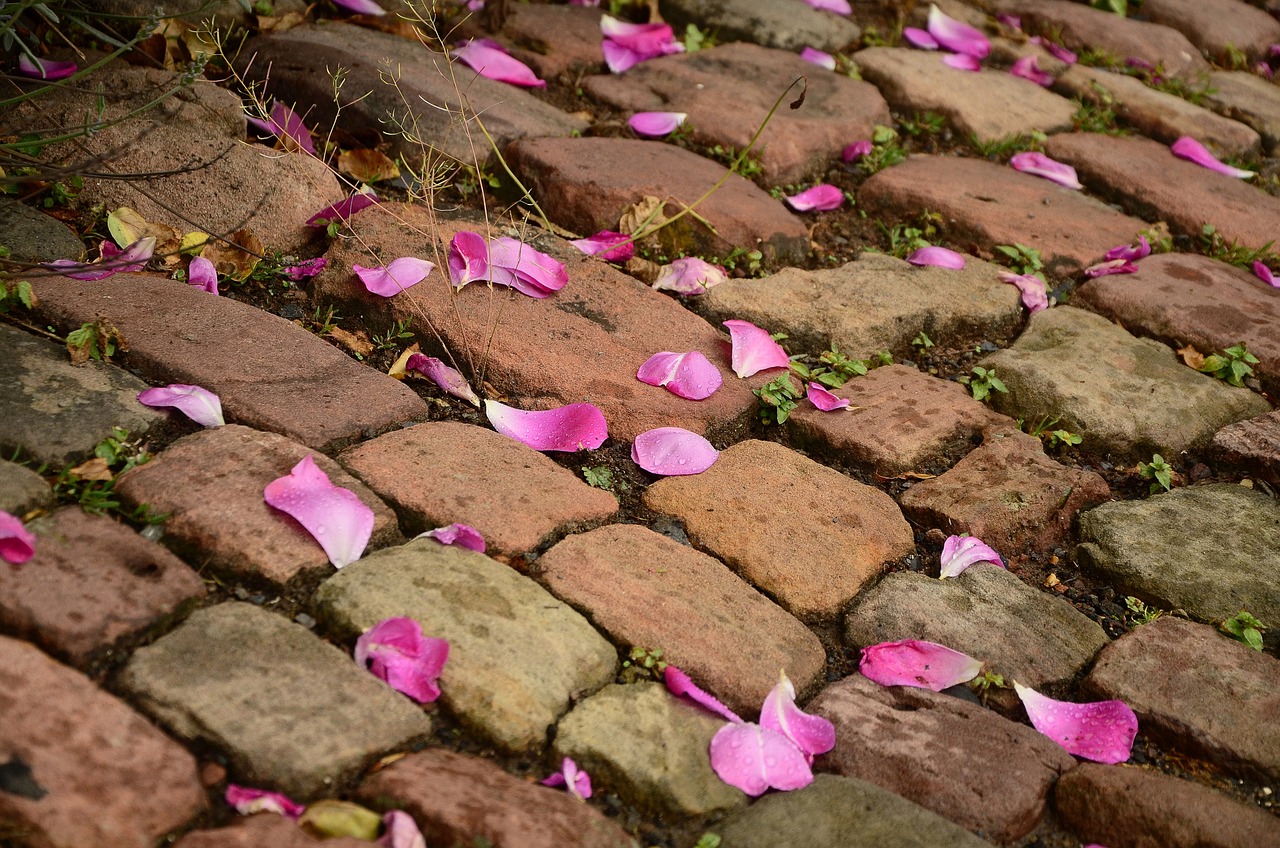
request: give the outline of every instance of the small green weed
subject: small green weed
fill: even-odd
[[[738,161],[740,154],[733,146],[725,147],[718,144],[713,147],[706,148],[706,155],[726,165],[732,166],[734,162]],[[750,179],[763,173],[763,166],[757,155],[749,154],[742,158],[737,167],[737,173],[746,178]]]
[[[314,333],[320,335],[328,334],[338,326],[341,316],[337,314],[333,305],[326,307],[316,306],[308,328]]]
[[[996,245],[995,249],[1007,259],[1006,264],[1017,273],[1021,275],[1034,275],[1044,283],[1045,279],[1042,271],[1044,267],[1040,250],[1017,243],[1013,245]]]
[[[0,314],[6,313],[20,305],[20,306],[30,310],[38,301],[29,282],[24,280],[17,281],[11,284],[4,280],[0,280]]]
[[[81,327],[68,333],[64,343],[71,356],[73,364],[79,364],[91,359],[102,361],[110,361],[110,357],[124,347],[122,336],[115,327],[103,319],[85,323]]]
[[[762,265],[763,255],[760,250],[748,250],[738,245],[727,256],[720,260],[707,259],[714,264],[719,264],[728,271],[743,270],[748,277],[758,277],[764,275],[764,269]]]
[[[1238,641],[1259,652],[1263,650],[1262,634],[1267,628],[1262,622],[1246,611],[1242,609],[1234,616],[1222,622],[1220,629]]]
[[[664,652],[662,648],[647,649],[640,646],[634,646],[629,650],[628,658],[622,662],[623,674],[628,677],[661,679],[668,663],[662,659]],[[629,674],[626,669],[634,669]]]
[[[1206,357],[1197,370],[1208,374],[1235,387],[1244,387],[1243,379],[1253,374],[1253,369],[1249,366],[1260,363],[1258,358],[1247,351],[1244,341],[1227,348],[1220,354],[1212,354]]]
[[[721,844],[721,836],[712,832],[703,833],[693,847],[696,848],[719,848]]]
[[[946,127],[946,117],[931,111],[920,113],[915,113],[911,118],[899,120],[898,124],[902,131],[913,138],[930,137],[940,134]]]
[[[1002,675],[984,667],[981,674],[969,681],[968,685],[976,692],[984,696],[992,689],[1013,688],[1006,683]]]
[[[988,369],[975,365],[970,376],[962,376],[958,378],[961,383],[968,385],[974,399],[983,402],[987,401],[993,390],[1003,393],[1007,393],[1008,389],[998,377],[995,368]]]
[[[1074,128],[1078,131],[1114,135],[1120,135],[1126,133],[1118,126],[1113,96],[1102,87],[1094,82],[1095,97],[1088,100],[1082,100],[1078,98],[1074,101],[1077,107],[1072,119]]]
[[[377,350],[391,350],[397,348],[403,340],[413,339],[412,324],[412,318],[398,319],[385,335],[372,335],[372,342]]]
[[[990,141],[983,141],[974,134],[970,134],[970,145],[986,159],[1003,159],[1019,152],[1032,151],[1042,151],[1047,137],[1043,132],[1033,131],[1032,133],[1013,135]]]
[[[1260,260],[1267,256],[1275,242],[1271,240],[1259,248],[1251,248],[1243,247],[1233,240],[1229,241],[1220,234],[1212,224],[1205,224],[1202,228],[1200,239],[1202,251],[1208,257],[1244,268],[1249,269],[1253,262]]]
[[[83,189],[83,177],[78,174],[70,176],[69,185],[60,181],[53,182],[48,194],[40,201],[44,208],[48,209],[71,206],[77,198],[81,189]]]
[[[900,145],[897,131],[890,127],[878,125],[874,128],[872,135],[872,150],[858,160],[858,169],[869,176],[879,171],[905,161],[907,154],[904,148]]]
[[[915,347],[919,347],[922,351],[934,347],[934,343],[924,331],[920,331],[911,341],[911,345]]]
[[[1030,435],[1047,442],[1048,447],[1052,449],[1061,447],[1076,446],[1082,443],[1082,436],[1070,432],[1064,429],[1049,430],[1060,420],[1060,416],[1046,417],[1029,429],[1024,428],[1024,420],[1018,419],[1018,426]]]
[[[613,475],[611,470],[605,465],[590,467],[584,466],[582,469],[585,481],[591,486],[602,489],[610,489],[613,483]]]
[[[1139,626],[1151,623],[1162,616],[1164,612],[1158,608],[1148,605],[1136,597],[1128,596],[1125,600],[1125,604],[1129,612],[1126,616],[1131,626]]]
[[[1121,16],[1126,16],[1128,11],[1128,5],[1127,0],[1091,0],[1090,5],[1098,9],[1114,13]]]
[[[885,236],[889,254],[901,259],[921,248],[930,246],[931,242],[926,238],[922,229],[901,224],[896,224],[890,229],[881,222],[877,222],[877,225]]]
[[[810,366],[801,361],[794,361],[791,369],[806,381],[814,381],[830,389],[838,389],[851,379],[858,376],[865,376],[871,368],[894,363],[892,355],[889,351],[880,351],[870,360],[853,359],[842,353],[833,344],[832,348],[822,353],[817,364]]]
[[[686,26],[683,41],[686,52],[692,53],[701,49],[714,47],[718,42],[717,36],[711,32],[702,30],[691,22]]]
[[[1173,239],[1166,225],[1159,223],[1140,231],[1139,235],[1146,237],[1151,248],[1153,254],[1168,253],[1173,251]]]
[[[1153,455],[1151,463],[1139,462],[1137,466],[1137,472],[1141,477],[1152,481],[1150,485],[1150,493],[1155,494],[1161,490],[1170,491],[1172,487],[1173,470],[1159,453]]]
[[[753,392],[760,401],[758,412],[760,419],[765,425],[781,425],[786,421],[791,413],[798,405],[801,395],[789,374],[783,374]]]
[[[126,429],[115,427],[110,435],[95,446],[94,459],[77,466],[69,466],[61,471],[53,482],[54,495],[62,501],[78,503],[83,510],[92,514],[116,513],[135,523],[156,524],[163,522],[168,515],[153,513],[147,504],[142,504],[132,511],[125,511],[114,491],[114,485],[120,474],[149,461],[153,457],[145,448],[141,439],[132,439]]]

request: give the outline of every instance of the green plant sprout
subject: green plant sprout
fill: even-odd
[[[1246,610],[1242,609],[1236,615],[1223,621],[1220,627],[1222,631],[1256,651],[1262,652],[1263,648],[1262,633],[1268,629],[1265,625]]]
[[[414,334],[412,330],[412,318],[404,318],[396,321],[385,335],[372,335],[372,342],[377,350],[391,350],[397,348],[401,342],[413,338]]]
[[[913,138],[930,137],[940,134],[946,127],[946,117],[931,111],[920,113],[916,113],[912,118],[899,120],[898,124],[902,131]]]
[[[720,848],[721,842],[721,838],[718,834],[711,832],[703,833],[693,847],[696,848]]]
[[[1027,151],[1042,151],[1047,137],[1043,132],[1034,131],[1028,134],[1016,134],[988,141],[981,140],[975,133],[970,135],[970,145],[986,159],[1003,159],[1016,153]]]
[[[1023,419],[1018,419],[1018,427],[1033,436],[1047,442],[1049,448],[1055,448],[1078,445],[1082,443],[1082,436],[1063,429],[1049,430],[1060,420],[1060,416],[1051,417],[1046,416],[1028,430],[1024,426]]]
[[[1196,370],[1209,374],[1217,379],[1235,387],[1244,387],[1243,379],[1254,373],[1250,365],[1259,364],[1258,358],[1247,351],[1244,341],[1227,348],[1220,354],[1210,354]]]
[[[989,399],[993,390],[1003,393],[1008,393],[1008,389],[998,377],[995,368],[989,369],[975,365],[970,376],[962,376],[958,378],[959,382],[968,385],[975,400],[984,402]]]
[[[1035,276],[1045,283],[1045,278],[1042,272],[1044,266],[1040,250],[1018,243],[1011,245],[996,245],[995,249],[1007,259],[1006,264],[1018,274]]]
[[[1127,617],[1133,626],[1139,626],[1151,623],[1159,618],[1164,614],[1163,610],[1149,605],[1134,596],[1127,596],[1124,603],[1129,611]]]
[[[94,455],[99,467],[92,474],[84,467],[90,463],[64,468],[53,481],[53,492],[60,501],[78,503],[85,512],[93,514],[115,513],[132,522],[143,524],[158,524],[167,519],[168,515],[153,513],[148,504],[141,504],[132,511],[125,511],[113,488],[120,474],[149,461],[153,457],[144,447],[141,439],[132,439],[126,429],[115,427],[110,435],[95,446]]]
[[[0,314],[5,314],[18,305],[30,310],[38,302],[30,283],[25,280],[16,281],[11,284],[4,280],[0,279]]]
[[[1154,494],[1162,490],[1171,492],[1173,470],[1159,453],[1154,454],[1150,463],[1138,462],[1137,471],[1141,477],[1152,481],[1150,485],[1150,493]]]
[[[758,412],[761,422],[767,425],[782,425],[798,405],[801,395],[789,374],[784,374],[753,391],[760,402]]]
[[[123,339],[116,328],[104,320],[83,323],[79,328],[68,333],[64,343],[75,365],[90,359],[106,361],[120,349],[124,348]]]
[[[613,475],[611,470],[606,466],[585,466],[581,469],[583,473],[585,481],[591,486],[602,489],[610,489],[613,483]]]
[[[649,677],[655,679],[661,679],[668,663],[662,659],[664,652],[662,648],[647,649],[640,646],[633,646],[630,650],[627,659],[623,661],[622,666],[625,675],[627,669],[635,669],[627,676]]]

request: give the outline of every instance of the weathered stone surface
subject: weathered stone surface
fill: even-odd
[[[52,499],[52,492],[49,486],[40,475],[25,467],[16,463],[0,460],[0,509],[20,517],[30,510],[48,504]]]
[[[563,790],[534,785],[508,774],[489,760],[439,749],[429,749],[408,756],[363,780],[356,796],[381,809],[404,809],[416,818],[428,845],[466,845],[480,837],[496,848],[629,848],[633,844],[626,832],[591,805],[584,804]]]
[[[220,749],[230,761],[234,783],[282,791],[304,802],[384,754],[430,732],[431,722],[414,703],[353,663],[348,655],[286,619],[249,604],[230,602],[195,612],[183,625],[151,645],[138,650],[120,674],[119,684],[147,712],[181,738]]]
[[[598,69],[605,65],[601,48],[600,9],[594,8],[521,3],[511,6],[501,32],[501,40],[510,45],[511,54],[533,69],[540,78],[551,80],[566,72],[580,68]],[[476,36],[483,37],[490,34],[477,31]]]
[[[204,584],[192,570],[157,543],[146,540],[132,530],[104,516],[91,516],[73,505],[28,526],[37,535],[34,558],[19,566],[0,562],[0,625],[10,634],[36,642],[80,668],[121,639],[145,632],[149,627],[205,593]]]
[[[866,358],[884,349],[902,358],[912,353],[911,339],[922,331],[943,346],[964,347],[989,337],[1006,338],[1014,336],[1023,324],[1023,312],[1016,287],[998,281],[996,265],[970,258],[962,271],[912,265],[886,254],[862,253],[857,260],[835,269],[812,271],[790,267],[762,279],[736,279],[723,283],[697,298],[693,306],[715,323],[728,319],[748,320],[773,332],[786,331],[791,352],[806,351],[815,355],[835,344],[848,356]]]
[[[1055,788],[1054,801],[1057,812],[1067,826],[1085,840],[1113,846],[1159,845],[1168,848],[1243,848],[1247,846],[1280,845],[1280,820],[1262,810],[1236,801],[1212,789],[1159,772],[1131,767],[1085,763],[1060,779]]]
[[[1143,221],[1121,214],[1093,198],[1042,179],[984,160],[935,156],[914,156],[901,164],[879,172],[864,183],[858,199],[864,208],[911,221],[923,207],[944,215],[949,242],[971,253],[989,256],[995,244],[1029,244],[1040,250],[1049,276],[1070,277],[1100,258],[1113,246],[1135,240],[1138,232],[1147,226]]]
[[[663,13],[682,28],[689,23],[694,23],[703,29],[718,33],[722,42],[747,41],[771,47],[798,52],[807,45],[829,52],[839,51],[861,38],[860,28],[844,17],[818,10],[799,2],[771,0],[674,0],[663,7]]]
[[[29,644],[0,635],[0,763],[30,770],[21,793],[9,781],[0,793],[0,822],[24,844],[63,848],[100,845],[124,848],[148,848],[202,811],[206,804],[193,757],[120,701],[99,689],[86,677],[55,662]]]
[[[214,830],[202,830],[189,833],[176,843],[175,848],[261,848],[266,845],[275,848],[360,848],[370,843],[350,837],[340,837],[332,839],[321,839],[310,835],[295,823],[276,813],[265,812],[242,818],[231,826]]]
[[[1045,145],[1049,156],[1074,166],[1087,187],[1111,197],[1132,213],[1153,220],[1164,220],[1175,230],[1197,239],[1204,224],[1213,224],[1225,239],[1257,248],[1277,238],[1273,222],[1280,219],[1280,198],[1273,197],[1239,179],[1229,177],[1173,156],[1164,144],[1144,138],[1083,133],[1054,136]]]
[[[618,645],[663,649],[663,659],[679,667],[741,715],[754,714],[778,680],[778,670],[784,670],[804,699],[825,680],[825,652],[817,636],[712,558],[639,525],[614,525],[564,539],[538,560],[539,579],[554,594],[581,611]]]
[[[65,348],[5,324],[0,326],[0,451],[20,451],[21,458],[58,467],[91,456],[96,443],[111,435],[113,427],[123,427],[134,436],[143,436],[164,417],[137,402],[136,395],[148,385],[116,366],[91,359],[78,367],[71,364]],[[41,280],[41,300],[53,280]]]
[[[663,213],[670,218],[701,196],[725,176],[725,166],[683,149],[657,141],[597,137],[566,139],[526,139],[507,146],[504,156],[554,223],[584,235],[606,229],[617,230],[623,210],[649,195],[667,200]],[[761,251],[768,258],[783,261],[801,261],[810,249],[806,224],[753,182],[733,174],[695,210],[716,230],[714,234],[690,215],[660,231],[658,238],[674,254],[700,253],[726,257],[735,248]]]
[[[1137,713],[1144,734],[1178,750],[1201,756],[1230,771],[1270,781],[1280,779],[1280,726],[1261,717],[1280,714],[1280,692],[1275,684],[1280,677],[1280,660],[1257,652],[1215,631],[1213,627],[1166,615],[1127,634],[1104,649],[1084,683],[1085,695],[1122,699]]]
[[[549,728],[568,708],[571,698],[594,690],[613,679],[618,654],[579,614],[550,595],[534,581],[481,554],[425,539],[375,553],[345,568],[321,586],[314,597],[315,614],[334,637],[350,641],[382,619],[406,615],[418,621],[427,635],[450,641],[450,656],[441,679],[442,702],[462,720],[509,752],[542,748]]]
[[[251,40],[235,62],[250,82],[263,83],[265,95],[290,103],[318,126],[336,125],[345,131],[388,143],[393,150],[415,164],[428,155],[443,155],[462,162],[491,161],[491,146],[473,122],[477,113],[499,149],[512,140],[527,136],[566,136],[587,126],[583,120],[571,116],[513,86],[483,77],[460,63],[448,63],[441,54],[413,40],[346,23],[329,22],[303,26]],[[345,68],[339,116],[330,77],[316,68]],[[389,63],[396,81],[393,85],[383,75]],[[407,137],[397,129],[408,123],[412,125]]]
[[[930,811],[873,784],[856,779],[820,773],[811,785],[799,790],[767,796],[744,811],[731,816],[718,826],[723,848],[774,848],[783,844],[793,848],[935,848],[946,845],[950,848],[989,848],[990,844]]]
[[[1243,341],[1260,362],[1252,367],[1265,382],[1280,386],[1280,297],[1275,289],[1258,279],[1254,274],[1210,258],[1192,254],[1173,253],[1151,256],[1141,261],[1135,274],[1100,277],[1077,289],[1073,300],[1120,323],[1131,331],[1181,346],[1189,343],[1204,353],[1217,352]]]
[[[855,673],[825,689],[805,710],[828,718],[836,727],[836,747],[817,761],[817,767],[868,781],[927,808],[973,832],[999,843],[1010,843],[1034,829],[1045,810],[1046,798],[1057,777],[1075,766],[1075,759],[1055,742],[1026,725],[1013,722],[972,702],[923,689],[900,686],[885,687]]]
[[[1210,76],[1210,90],[1204,102],[1210,109],[1254,128],[1260,135],[1263,148],[1269,155],[1275,155],[1280,147],[1280,88],[1253,74],[1242,71],[1215,71]]]
[[[854,647],[912,638],[937,642],[987,662],[991,669],[1034,689],[1068,682],[1108,641],[1103,629],[1062,599],[1027,586],[1014,575],[994,565],[977,564],[953,579],[940,580],[904,571],[888,575],[879,584],[864,594],[846,616],[845,638]]]
[[[543,455],[513,439],[476,426],[450,422],[423,424],[389,433],[342,453],[341,461],[398,510],[408,533],[415,534],[459,521],[475,527],[485,539],[491,553],[511,555],[533,551],[550,538],[582,525],[602,521],[618,510],[617,500],[609,493],[590,486]]]
[[[1273,412],[1228,426],[1215,433],[1212,449],[1214,456],[1221,461],[1241,466],[1274,485],[1280,485],[1280,411]]]
[[[804,103],[798,110],[778,109],[756,143],[767,184],[787,184],[822,175],[850,141],[870,137],[875,126],[892,123],[887,104],[875,86],[834,73],[816,73],[814,67],[794,53],[740,42],[644,62],[624,75],[594,76],[583,83],[587,92],[617,109],[635,112],[671,110],[685,112],[695,144],[745,150],[781,92],[780,85],[802,76],[808,77]]]
[[[569,756],[592,775],[594,785],[616,793],[627,802],[651,812],[668,812],[683,816],[700,816],[745,805],[746,795],[725,783],[712,771],[708,751],[711,739],[725,723],[722,718],[672,697],[661,683],[645,682],[631,685],[612,684],[579,703],[559,724],[554,747],[555,758]]]
[[[1266,402],[1247,389],[1233,388],[1180,364],[1172,350],[1151,340],[1135,338],[1102,317],[1076,307],[1059,307],[1033,314],[1026,330],[1011,348],[989,355],[981,364],[997,370],[1009,393],[992,393],[997,410],[1032,422],[1058,415],[1060,427],[1081,435],[1090,450],[1146,459],[1155,451],[1169,457],[1206,446],[1215,431],[1223,426],[1268,411]]]
[[[1086,101],[1107,104],[1122,121],[1137,128],[1146,135],[1169,144],[1184,135],[1192,136],[1220,155],[1247,157],[1258,154],[1260,148],[1260,138],[1257,131],[1243,123],[1224,117],[1172,94],[1150,88],[1135,77],[1077,64],[1056,79],[1055,89]]]
[[[67,225],[24,204],[8,198],[0,198],[0,244],[8,248],[10,259],[23,262],[45,262],[60,259],[80,259],[85,246]]]
[[[1082,567],[1115,588],[1117,593],[1137,596],[1164,609],[1181,608],[1197,620],[1225,619],[1245,608],[1265,623],[1280,622],[1280,588],[1274,577],[1280,570],[1280,507],[1270,496],[1236,485],[1222,484],[1178,489],[1142,500],[1107,504],[1080,515],[1081,543],[1075,554]]]
[[[991,142],[1013,136],[1065,131],[1071,128],[1075,107],[1070,101],[1027,80],[1000,70],[985,69],[977,73],[959,72],[944,63],[941,52],[908,48],[872,47],[857,52],[852,57],[864,78],[876,84],[894,108],[905,113],[931,111],[946,116],[963,140],[973,136],[982,142]]]
[[[698,475],[665,478],[650,486],[643,497],[646,507],[682,520],[693,545],[710,552],[799,619],[831,618],[879,573],[883,563],[903,557],[915,550],[912,531],[891,499],[882,492],[840,474],[775,443],[751,440],[737,444],[722,452],[713,467]],[[780,516],[811,516],[814,521],[780,520]]]
[[[482,371],[484,379],[511,398],[508,403],[524,408],[544,408],[589,401],[602,409],[614,438],[628,440],[658,426],[679,426],[697,433],[737,431],[758,405],[749,384],[734,377],[722,334],[667,295],[652,290],[604,262],[550,236],[532,239],[527,231],[490,228],[482,220],[434,218],[419,207],[399,208],[393,216],[372,208],[349,222],[359,237],[341,242],[329,251],[330,267],[312,282],[312,295],[322,302],[336,304],[342,314],[359,313],[374,325],[390,326],[397,320],[412,320],[424,349],[440,355],[442,341],[469,378]],[[524,238],[565,264],[571,283],[547,299],[535,299],[473,284],[454,294],[442,276],[434,276],[391,299],[371,295],[350,271],[351,264],[373,265],[401,256],[445,256],[454,233],[465,230]],[[663,349],[675,351],[699,350],[721,370],[724,385],[705,401],[691,401],[634,379],[638,369],[652,354]],[[362,245],[370,245],[379,253],[371,255]]]
[[[1280,23],[1264,11],[1240,0],[1153,0],[1143,3],[1142,16],[1155,23],[1171,27],[1181,32],[1208,57],[1225,62],[1229,59],[1229,48],[1235,48],[1254,61],[1266,57],[1270,44],[1280,42]]]
[[[908,366],[894,365],[873,369],[866,376],[849,381],[836,394],[852,401],[848,412],[825,413],[804,403],[789,416],[792,438],[811,451],[825,452],[834,460],[863,468],[886,478],[908,471],[947,464],[971,450],[986,425],[1014,423],[975,400],[962,385],[930,376]]]
[[[114,324],[130,347],[120,358],[131,369],[157,383],[198,384],[220,396],[226,419],[261,429],[275,431],[318,450],[331,450],[358,439],[426,417],[427,405],[406,386],[355,361],[293,323],[230,298],[212,297],[195,287],[156,275],[137,273],[88,282],[53,276],[41,280],[38,319],[66,330],[99,318]]]
[[[1105,480],[1093,472],[1061,465],[1046,455],[1040,440],[1006,424],[988,426],[983,432],[983,443],[941,476],[917,482],[898,499],[906,515],[917,525],[938,527],[949,535],[975,535],[1006,556],[1018,555],[1026,549],[1047,550],[1061,543],[1070,533],[1074,517],[1082,509],[1110,499],[1110,490]]]
[[[334,485],[353,491],[374,513],[374,526],[368,551],[402,541],[394,512],[364,485],[334,461],[284,437],[238,425],[203,430],[178,440],[148,463],[120,478],[115,489],[130,508],[146,502],[156,512],[170,514],[164,525],[164,543],[194,565],[236,578],[282,585],[302,575],[328,574],[333,570],[328,557],[312,535],[288,515],[268,506],[263,499],[263,490],[271,481],[287,475],[304,458],[310,455]]]

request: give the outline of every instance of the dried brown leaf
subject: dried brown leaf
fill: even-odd
[[[338,169],[364,183],[375,183],[380,181],[394,179],[401,174],[397,163],[379,151],[371,149],[356,149],[342,152],[338,158]]]
[[[367,335],[362,330],[354,333],[336,326],[325,335],[335,340],[352,352],[362,357],[370,355],[375,347]]]
[[[638,202],[626,207],[619,220],[619,231],[627,235],[633,235],[643,226],[645,230],[653,230],[665,224],[668,220],[663,211],[665,201],[657,197],[646,195]]]
[[[221,240],[210,239],[199,252],[199,255],[213,262],[218,273],[222,277],[242,281],[248,278],[257,264],[264,249],[262,242],[248,230],[242,228],[229,237],[230,245]]]
[[[69,473],[81,480],[90,481],[111,481],[114,476],[106,460],[100,457],[95,457],[70,469]]]
[[[1186,365],[1194,369],[1198,370],[1203,366],[1205,359],[1205,355],[1196,350],[1194,346],[1189,345],[1176,350],[1178,355]]]

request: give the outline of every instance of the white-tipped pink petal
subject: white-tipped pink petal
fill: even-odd
[[[1041,46],[1057,59],[1069,65],[1075,64],[1078,60],[1078,56],[1072,51],[1066,48],[1040,36],[1033,36],[1028,39],[1030,43]]]
[[[985,58],[990,53],[990,42],[983,33],[971,26],[953,18],[940,11],[935,4],[931,4],[927,26],[929,34],[943,47],[956,53],[970,56],[978,60]]]
[[[175,407],[193,421],[205,427],[215,427],[224,425],[225,421],[219,397],[212,392],[199,386],[183,384],[172,384],[167,386],[150,388],[139,393],[137,399],[145,405],[152,407]]]
[[[805,787],[814,781],[812,771],[804,753],[785,736],[777,731],[749,723],[732,723],[724,726],[714,735],[709,748],[710,761],[714,771],[724,782],[741,790],[751,796],[759,796],[770,788],[786,791]]]
[[[443,545],[463,547],[481,553],[486,552],[486,543],[479,531],[469,525],[461,523],[454,523],[443,527],[439,527],[421,534],[416,538],[431,538]]]
[[[1215,157],[1197,140],[1189,136],[1182,136],[1170,145],[1171,152],[1178,157],[1219,173],[1236,178],[1247,179],[1257,176],[1254,171],[1235,168],[1220,161]]]
[[[894,642],[881,643],[863,648],[859,669],[864,676],[884,686],[901,685],[940,691],[973,679],[981,672],[983,662],[945,646],[927,641],[910,639]]]
[[[925,30],[914,27],[905,27],[902,32],[903,38],[912,45],[918,48],[928,50],[937,50],[940,46],[937,40]]]
[[[470,231],[460,231],[452,238],[448,258],[448,264],[451,282],[454,287],[460,288],[470,282],[487,280],[489,272],[488,259],[489,255],[488,244],[482,236]]]
[[[703,294],[709,289],[728,280],[724,269],[697,257],[684,257],[661,267],[652,287],[656,290],[667,290],[688,296],[695,296]]]
[[[1045,283],[1032,274],[1025,274],[1021,275],[1003,271],[999,273],[999,277],[1003,282],[1015,285],[1020,291],[1022,304],[1026,307],[1029,313],[1035,313],[1048,308],[1049,304]]]
[[[731,341],[731,366],[737,376],[741,378],[749,377],[763,370],[780,367],[789,367],[790,361],[784,349],[772,338],[768,332],[745,320],[728,320],[721,323],[729,330]]]
[[[722,377],[718,369],[699,351],[677,353],[664,351],[653,355],[637,370],[637,379],[649,385],[665,387],[678,396],[693,400],[702,400],[712,395],[722,384]]]
[[[673,665],[667,665],[663,672],[665,685],[669,692],[675,696],[689,701],[732,722],[739,723],[743,721],[738,715],[709,693],[702,689],[693,682],[689,675]]]
[[[449,53],[485,78],[520,87],[545,88],[547,83],[538,77],[527,65],[510,55],[498,44],[488,39],[471,39]]]
[[[572,452],[597,449],[607,438],[607,423],[599,408],[589,403],[578,403],[541,411],[520,410],[492,400],[485,400],[484,405],[486,416],[497,432],[521,442],[538,451]]]
[[[839,397],[829,390],[815,382],[808,382],[806,389],[807,399],[820,411],[827,412],[850,409],[850,399]]]
[[[916,250],[905,259],[908,263],[918,266],[930,266],[956,270],[962,270],[965,266],[965,259],[961,254],[946,248],[935,246],[929,246]]]
[[[420,282],[434,269],[434,263],[413,257],[400,257],[385,266],[367,268],[356,264],[352,266],[353,271],[361,281],[369,292],[384,297],[391,297]]]
[[[1271,286],[1276,287],[1280,287],[1280,278],[1265,264],[1261,260],[1253,262],[1252,268],[1257,278]]]
[[[1050,180],[1066,188],[1078,190],[1083,188],[1073,167],[1052,159],[1044,154],[1032,151],[1026,151],[1013,155],[1009,163],[1015,170]]]
[[[373,0],[333,0],[335,5],[353,12],[364,15],[379,16],[386,14],[385,10]]]
[[[1145,236],[1139,235],[1139,246],[1125,245],[1119,245],[1107,251],[1104,258],[1109,261],[1118,259],[1131,262],[1142,259],[1150,255],[1151,247]]]
[[[719,452],[704,437],[679,427],[661,427],[638,434],[633,443],[631,454],[634,462],[646,471],[663,476],[684,476],[698,474],[708,469],[718,458]]]
[[[562,762],[561,770],[540,781],[542,785],[553,787],[565,787],[569,793],[582,800],[590,798],[592,794],[592,788],[589,774],[584,770],[580,769],[572,758],[565,757]]]
[[[1054,76],[1040,69],[1036,55],[1029,55],[1017,60],[1010,68],[1011,74],[1028,80],[1042,87],[1050,87],[1054,81]]]
[[[665,136],[673,132],[683,124],[687,118],[687,113],[679,112],[642,112],[632,115],[628,120],[628,126],[639,135],[647,137],[660,137]]]
[[[211,294],[218,295],[218,279],[215,266],[209,259],[201,256],[195,256],[191,261],[188,268],[187,283]]]
[[[434,702],[440,695],[438,681],[449,655],[449,643],[443,639],[424,637],[420,624],[414,618],[394,617],[381,621],[358,638],[354,652],[355,661],[391,687],[420,703]]]
[[[812,47],[807,46],[802,49],[800,56],[801,58],[806,61],[832,71],[836,70],[836,60],[833,55]]]
[[[1085,275],[1091,278],[1119,274],[1137,273],[1139,267],[1129,259],[1118,258],[1091,265],[1084,270]]]
[[[427,848],[425,839],[413,818],[402,810],[391,810],[386,813],[383,818],[384,831],[375,844],[382,848]]]
[[[846,163],[851,163],[869,154],[873,148],[873,143],[869,140],[859,140],[848,145],[842,150],[841,157],[842,161]]]
[[[830,721],[820,716],[805,713],[795,705],[795,687],[783,672],[778,683],[766,697],[762,707],[759,723],[761,727],[779,732],[787,738],[812,762],[812,757],[833,750],[835,743],[835,728]]]
[[[262,812],[270,812],[278,814],[292,821],[297,821],[305,811],[305,805],[296,803],[284,794],[228,783],[224,795],[225,802],[242,815],[250,815]]]
[[[1057,701],[1015,682],[1014,688],[1023,705],[1032,724],[1037,730],[1055,741],[1073,756],[1108,764],[1122,763],[1129,759],[1138,727],[1137,717],[1128,705],[1118,700],[1084,703]]]
[[[36,538],[24,525],[21,519],[5,511],[0,511],[0,558],[11,564],[22,564],[30,560],[34,555],[34,549]]]
[[[820,184],[797,194],[785,198],[787,204],[797,211],[830,211],[838,208],[844,203],[844,194],[838,187],[830,184]]]
[[[971,55],[960,53],[949,53],[944,55],[942,59],[943,63],[953,68],[969,72],[977,72],[981,71],[981,60]]]
[[[411,355],[405,363],[405,369],[421,374],[434,382],[440,389],[453,396],[466,401],[477,407],[481,405],[480,400],[461,373],[434,357],[428,357],[419,353]]]
[[[77,73],[77,65],[73,62],[56,61],[47,59],[32,59],[24,53],[19,55],[17,66],[18,72],[21,76],[48,81],[63,79]]]
[[[816,9],[831,12],[842,15],[849,15],[853,12],[849,0],[803,0],[810,6]]]
[[[372,534],[375,521],[374,511],[349,490],[332,484],[325,472],[317,466],[312,456],[308,455],[293,468],[290,474],[272,481],[264,488],[264,500],[270,506],[286,513],[299,522],[321,546],[334,566],[340,568],[360,558]]]
[[[371,189],[365,189],[348,198],[326,207],[313,215],[305,222],[308,227],[325,228],[332,222],[344,222],[357,213],[379,202],[375,192]]]
[[[634,256],[635,246],[632,237],[619,232],[609,231],[601,231],[593,235],[582,239],[573,240],[568,242],[584,253],[590,255],[599,255],[608,262],[626,262]]]
[[[278,138],[290,139],[303,150],[311,154],[316,153],[312,135],[301,119],[288,105],[281,101],[275,101],[267,121],[248,115],[246,120],[251,125]]]
[[[490,280],[495,284],[507,285],[531,297],[543,298],[564,287],[569,280],[564,264],[545,253],[539,251],[517,239],[499,236],[488,243],[488,257]]]
[[[940,578],[956,577],[976,563],[983,562],[1005,568],[1000,556],[996,551],[976,537],[965,535],[952,535],[945,541],[941,555],[941,569]]]

